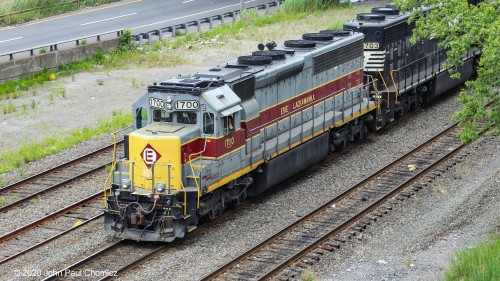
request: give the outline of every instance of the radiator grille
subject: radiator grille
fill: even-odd
[[[328,52],[320,55],[313,58],[314,62],[314,74],[319,73],[356,58],[363,56],[363,41],[358,41],[334,50]]]

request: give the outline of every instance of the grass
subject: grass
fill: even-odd
[[[451,268],[446,272],[444,280],[448,281],[457,280],[500,280],[500,236],[497,232],[490,235],[489,239],[480,242],[472,248],[459,251],[451,261]]]
[[[310,268],[306,268],[302,273],[300,277],[300,280],[303,281],[315,281],[316,279],[316,277],[314,273]]]
[[[0,206],[3,206],[7,204],[8,203],[8,199],[2,196],[0,196]]]
[[[36,0],[4,0],[0,2],[0,26],[16,24],[26,22],[31,20],[63,13],[101,4],[114,2],[117,0],[82,0],[78,1],[64,0],[46,0],[42,1]]]
[[[58,135],[46,137],[38,141],[27,141],[17,150],[4,152],[0,154],[0,174],[19,167],[23,164],[39,159],[43,157],[57,152],[70,147],[76,144],[94,137],[101,134],[117,130],[127,126],[132,123],[132,114],[124,114],[119,111],[113,112],[114,116],[109,120],[98,120],[97,125],[92,128],[85,127],[77,129],[71,130],[69,136],[64,136]]]

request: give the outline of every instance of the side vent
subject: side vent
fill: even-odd
[[[329,41],[333,40],[334,35],[329,33],[305,33],[307,34],[303,34],[302,39],[306,40],[317,41]]]
[[[385,21],[385,15],[376,14],[370,13],[361,13],[357,15],[356,19],[359,21],[365,21],[372,22]]]
[[[252,56],[267,56],[272,58],[272,60],[284,60],[285,58],[286,53],[283,51],[279,51],[272,50],[268,51],[256,51],[252,53]]]
[[[288,40],[284,42],[284,46],[290,48],[314,48],[316,45],[316,43],[312,41],[304,40]]]
[[[271,64],[272,60],[272,57],[268,56],[240,56],[237,61],[238,61],[239,64],[248,65],[264,65]]]

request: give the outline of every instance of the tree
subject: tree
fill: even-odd
[[[408,21],[415,22],[412,41],[416,42],[426,38],[436,38],[441,40],[440,46],[447,48],[447,61],[445,65],[451,72],[459,66],[463,64],[462,60],[467,51],[482,52],[477,71],[477,78],[466,83],[466,89],[462,90],[458,99],[465,106],[454,115],[454,119],[459,120],[463,130],[458,134],[464,142],[475,140],[484,128],[492,126],[492,134],[500,134],[500,0],[485,0],[476,5],[472,3],[477,1],[453,0],[394,0],[397,7],[403,11],[412,13]],[[421,6],[434,7],[429,13],[424,14]],[[492,100],[492,105],[487,108],[483,106]],[[454,73],[455,77],[460,74]]]

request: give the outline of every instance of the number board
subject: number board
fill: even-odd
[[[176,101],[175,104],[175,109],[180,110],[197,110],[199,107],[199,102],[197,101]]]
[[[156,98],[154,98],[150,97],[149,99],[149,103],[150,107],[157,108],[164,108],[164,100]]]
[[[367,43],[365,41],[364,45],[364,49],[379,49],[379,43],[375,42]]]

